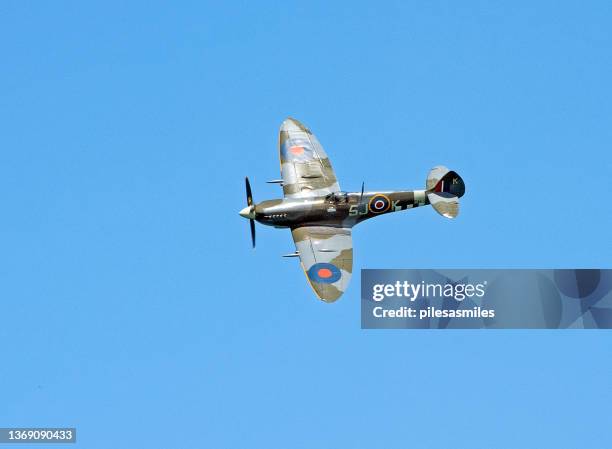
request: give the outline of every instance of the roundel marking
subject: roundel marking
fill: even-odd
[[[333,283],[338,281],[341,277],[341,273],[339,269],[334,265],[330,263],[317,263],[312,265],[307,272],[309,279],[315,282],[322,283]]]
[[[302,155],[304,152],[304,148],[301,146],[293,146],[289,148],[289,150],[290,152],[295,155]]]
[[[317,271],[317,275],[321,278],[328,278],[332,276],[332,271],[327,268],[321,268]]]
[[[391,207],[391,202],[388,197],[382,194],[375,194],[370,200],[368,205],[369,209],[372,213],[382,213],[387,211]]]

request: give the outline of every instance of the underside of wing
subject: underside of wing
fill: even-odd
[[[347,228],[338,228],[322,226],[292,228],[292,235],[301,261],[302,267],[310,284],[319,298],[326,302],[334,302],[341,296],[348,286],[352,273],[352,266],[353,256],[351,230]]]
[[[329,193],[340,191],[340,188],[328,157],[314,134],[300,122],[288,117],[281,126],[279,137],[279,147],[281,167],[281,174],[283,181],[283,191],[286,198],[305,198],[323,196]]]

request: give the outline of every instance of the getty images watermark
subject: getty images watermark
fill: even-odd
[[[612,270],[518,270],[514,269],[474,270],[454,270],[362,270],[361,312],[362,328],[436,328],[440,329],[459,328],[612,328]]]
[[[437,298],[452,299],[456,301],[462,301],[467,298],[483,298],[487,281],[475,284],[467,283],[430,283],[423,281],[415,284],[405,280],[401,281],[397,280],[394,284],[387,283],[373,284],[372,289],[372,301],[380,302],[387,298],[401,298],[411,303],[420,298],[424,299]],[[489,310],[476,306],[471,309],[441,309],[431,306],[418,308],[410,306],[404,306],[388,309],[379,304],[372,309],[373,317],[380,318],[416,318],[420,320],[428,318],[471,318],[475,317],[484,318],[492,318],[496,315],[494,310]]]

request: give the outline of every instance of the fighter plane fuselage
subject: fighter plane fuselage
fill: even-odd
[[[314,225],[345,227],[351,227],[367,219],[384,214],[410,209],[429,204],[425,190],[408,191],[366,192],[339,192],[320,197],[266,200],[255,205],[255,214],[254,219],[262,224],[282,228],[289,228],[297,226]]]

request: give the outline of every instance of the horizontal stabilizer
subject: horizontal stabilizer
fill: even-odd
[[[433,208],[441,215],[447,218],[454,218],[458,216],[459,212],[459,204],[458,197],[449,193],[443,192],[429,192],[427,196]]]

